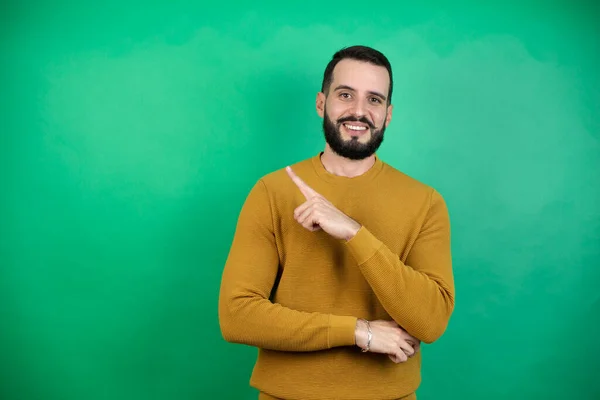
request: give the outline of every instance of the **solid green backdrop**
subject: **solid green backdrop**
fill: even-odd
[[[404,5],[400,2],[264,2],[250,7],[243,1],[211,3],[167,0],[160,2],[4,2],[0,14],[0,187],[0,397],[4,400],[179,400],[208,398],[255,399],[257,394],[248,384],[256,350],[222,341],[216,313],[219,283],[240,207],[249,189],[263,174],[316,154],[325,145],[314,103],[326,64],[336,49],[360,43],[378,48],[389,57],[395,70],[394,116],[379,154],[383,160],[437,189],[447,199],[452,221],[456,308],[446,333],[438,342],[423,347],[423,380],[418,399],[599,399],[600,275],[600,32],[596,2],[469,2],[434,2]]]

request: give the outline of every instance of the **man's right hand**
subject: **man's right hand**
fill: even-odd
[[[418,352],[420,348],[420,341],[407,333],[394,321],[377,320],[369,322],[372,333],[372,337],[369,351],[388,355],[391,360],[396,363],[404,362]],[[368,338],[367,323],[363,320],[359,319],[356,326],[355,333],[355,337],[356,345],[363,349],[367,347]]]

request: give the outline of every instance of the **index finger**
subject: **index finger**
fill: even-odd
[[[286,170],[288,174],[294,183],[295,183],[307,200],[312,197],[318,196],[318,193],[315,191],[309,186],[299,177],[294,173],[292,169],[288,166]]]

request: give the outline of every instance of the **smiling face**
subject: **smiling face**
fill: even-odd
[[[363,159],[373,155],[382,143],[385,129],[391,120],[392,106],[388,104],[387,98],[390,84],[389,74],[385,67],[351,59],[343,59],[334,68],[332,82],[326,93],[319,93],[317,97],[317,112],[323,119],[323,128],[326,140],[331,149],[340,156],[355,160]]]

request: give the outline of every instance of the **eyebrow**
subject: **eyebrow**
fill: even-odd
[[[350,91],[355,91],[355,89],[349,86],[345,85],[339,85],[333,90],[336,91],[341,89],[352,90]],[[377,96],[381,98],[385,101],[387,100],[387,97],[382,94],[378,92],[372,91],[368,91],[369,94]]]

